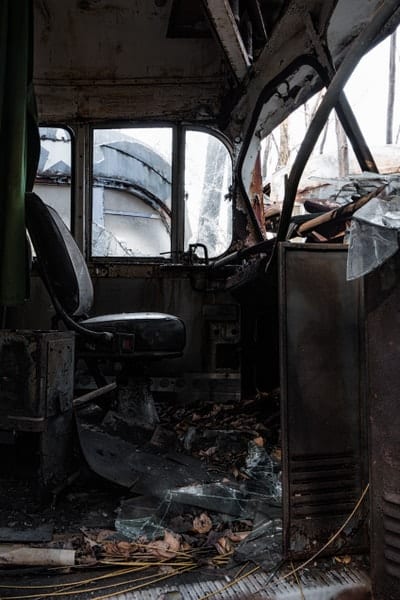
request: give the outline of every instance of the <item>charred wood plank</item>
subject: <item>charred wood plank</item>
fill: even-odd
[[[354,202],[338,208],[336,208],[319,216],[307,221],[298,227],[297,234],[303,235],[323,224],[332,223],[349,219],[355,212],[367,203],[373,198],[380,194],[386,186],[388,184],[385,184]]]

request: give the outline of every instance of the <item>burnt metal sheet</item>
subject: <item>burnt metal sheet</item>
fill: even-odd
[[[73,443],[75,431],[75,427],[72,408],[60,414],[46,418],[46,429],[40,436],[40,443],[39,450],[40,456],[39,473],[38,471],[40,485],[49,489],[65,481],[72,471],[73,461]]]
[[[362,307],[362,287],[358,281],[346,282],[346,267],[347,251],[345,246],[316,244],[284,244],[280,248],[280,268],[281,318],[280,329],[281,351],[283,472],[283,490],[284,548],[285,554],[294,557],[306,556],[318,550],[342,524],[351,512],[366,485],[368,472],[367,455],[364,376],[363,372]],[[366,546],[365,513],[361,510],[343,533],[330,548],[330,552],[347,551]]]
[[[371,520],[371,556],[374,596],[375,600],[395,600],[399,599],[400,579],[400,414],[398,407],[400,391],[399,367],[400,361],[400,256],[398,252],[394,257],[365,278],[368,373],[368,398],[370,410]]]
[[[8,542],[7,543],[11,542],[26,543],[48,542],[52,541],[54,526],[50,522],[36,527],[20,529],[16,527],[0,527],[0,543]]]
[[[116,435],[111,435],[103,428],[85,423],[82,413],[78,417],[78,431],[81,449],[84,457],[91,469],[100,476],[123,487],[131,488],[138,494],[150,494],[157,497],[163,497],[171,489],[201,482],[208,482],[210,478],[201,461],[191,461],[189,466],[184,456],[171,452],[167,454],[163,453],[157,453],[152,450],[144,450],[136,444],[128,442]]]
[[[72,408],[74,359],[74,334],[70,332],[49,332],[26,330],[1,330],[0,338],[0,428],[31,431],[42,430],[44,421],[48,416],[64,413]]]

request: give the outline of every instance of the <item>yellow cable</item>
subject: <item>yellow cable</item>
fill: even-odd
[[[123,569],[99,576],[94,577],[89,579],[81,580],[71,583],[50,584],[46,585],[0,585],[0,589],[16,589],[18,590],[23,589],[51,589],[74,586],[83,585],[104,579],[115,577],[121,575],[128,574],[137,570],[143,569],[143,567],[139,567],[141,568]]]
[[[138,563],[144,566],[142,567],[151,566],[191,566],[193,563],[193,561],[177,562],[161,562],[160,561],[156,562]],[[105,565],[111,565],[122,566],[124,565],[129,566],[133,566],[139,564],[134,561],[108,561],[102,560],[98,563]]]
[[[342,525],[330,539],[309,559],[279,579],[278,583],[285,580],[296,573],[303,569],[311,563],[333,543],[346,527],[358,510],[362,503],[369,489],[369,482],[364,489],[359,499],[354,508],[350,514]]]
[[[279,579],[278,582],[279,583],[296,574],[312,562],[327,548],[333,543],[346,527],[358,510],[362,503],[369,489],[369,484],[367,484],[354,508],[343,524],[321,549],[319,550],[309,559],[296,568],[292,570],[284,576]],[[249,576],[261,568],[262,567],[258,566],[241,576],[235,579],[229,584],[218,590],[201,597],[197,600],[206,600],[211,597],[228,589],[243,579]]]
[[[245,562],[240,568],[236,574],[235,579],[240,576],[243,571],[249,566],[249,562]]]
[[[193,570],[197,567],[195,566],[183,569],[168,574],[158,578],[151,582],[151,584],[155,584],[159,582],[172,577],[176,575],[180,575],[183,573]],[[136,586],[119,591],[119,594],[124,594],[132,592],[142,588],[148,585],[148,582]],[[92,600],[106,600],[113,597],[114,594],[110,595],[105,595],[92,598]]]
[[[329,540],[309,559],[280,578],[277,583],[279,583],[298,573],[312,562],[332,544],[343,531],[359,509],[369,489],[369,484],[367,484],[354,508],[343,524]],[[27,586],[22,589],[42,589],[62,587],[71,587],[85,584],[116,576],[119,574],[125,574],[120,572],[113,574],[108,574],[80,582],[50,586]],[[205,600],[232,587],[261,568],[262,567],[258,566],[236,578],[231,582],[223,587],[200,598],[197,600]],[[39,594],[44,598],[49,597],[70,595],[72,593],[80,594],[123,585],[130,582],[119,582],[121,583],[110,584],[101,588],[95,588],[83,590],[74,590],[71,592],[56,592],[52,594]],[[151,582],[153,584],[171,577],[174,575],[192,570],[197,566],[184,563],[178,563],[182,568],[165,576],[160,577]],[[127,593],[141,588],[149,584],[143,579],[151,579],[154,575],[144,577],[139,581],[143,582],[138,586],[121,591],[118,593]],[[36,598],[38,595],[25,595],[19,596],[3,597],[3,600],[26,600]],[[143,563],[139,563],[141,567],[168,566],[171,564],[160,561],[157,563],[151,562]],[[0,588],[5,589],[21,589],[21,586],[7,586],[1,585]],[[112,597],[111,595],[100,596],[92,600],[105,600]],[[127,570],[128,573],[136,570],[140,570],[137,563],[134,563],[136,568]],[[215,557],[213,561],[218,562],[219,557]],[[121,563],[127,565],[131,565],[131,563]],[[177,563],[172,563],[175,567]],[[224,555],[219,558],[223,559]]]
[[[50,598],[68,596],[73,594],[77,595],[89,593],[112,588],[133,583],[139,581],[143,582],[146,580],[142,585],[146,585],[149,583],[154,583],[151,581],[147,581],[153,579],[157,575],[152,574],[133,580],[125,581],[96,587],[81,589],[77,589],[52,592],[43,594],[39,594],[41,598]],[[31,600],[37,598],[38,594],[14,596],[3,596],[1,600]],[[179,568],[176,572],[180,572]],[[70,583],[67,587],[70,587]],[[123,593],[122,591],[117,593]]]
[[[209,593],[205,595],[198,599],[199,600],[205,600],[228,589],[232,587],[255,572],[261,569],[261,568],[262,567],[258,566],[252,569],[246,573],[245,573],[239,577],[237,577],[229,583],[217,590]],[[97,600],[101,600],[99,599],[94,599]]]
[[[296,581],[297,584],[299,588],[301,597],[301,600],[305,600],[305,597],[303,592],[302,585],[297,572],[294,573],[294,574]],[[291,563],[292,569],[294,569],[294,565],[292,561]]]

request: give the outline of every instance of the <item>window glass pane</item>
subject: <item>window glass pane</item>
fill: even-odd
[[[363,57],[352,74],[345,88],[345,92],[354,112],[358,122],[380,172],[385,173],[398,172],[400,143],[400,110],[399,105],[400,83],[399,27],[396,32],[384,40]],[[390,88],[393,93],[393,111],[390,110]],[[390,70],[390,64],[391,48],[393,61],[392,70]]]
[[[69,228],[71,224],[71,136],[67,129],[60,128],[40,127],[39,130],[41,142],[41,150],[39,163],[34,188],[34,192],[38,194],[45,203],[53,207],[60,215]]]
[[[159,128],[145,128],[113,129],[98,129],[94,131],[92,215],[92,256],[131,257],[154,257],[170,253],[171,198],[172,129],[167,127]]]
[[[189,244],[201,243],[207,246],[209,256],[213,257],[221,254],[230,246],[232,233],[232,209],[229,191],[232,183],[232,162],[230,154],[227,148],[218,138],[205,132],[193,131],[186,131],[185,165],[185,250]]]

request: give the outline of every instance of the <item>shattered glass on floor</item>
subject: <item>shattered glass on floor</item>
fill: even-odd
[[[136,424],[120,415],[117,421],[111,418],[110,411],[94,406],[79,411],[77,423],[81,452],[79,467],[73,477],[54,493],[32,494],[32,481],[24,483],[12,478],[12,469],[0,482],[4,492],[0,514],[0,552],[5,598],[27,596],[31,586],[50,586],[39,590],[40,599],[49,588],[59,597],[76,598],[157,598],[203,598],[209,594],[224,598],[291,598],[289,589],[297,589],[298,581],[271,588],[271,596],[265,590],[271,577],[282,565],[282,541],[279,427],[279,393],[275,392],[240,404],[205,404],[200,408],[157,403],[157,419],[148,414],[148,422],[140,415]],[[335,563],[335,559],[329,559],[326,574],[333,567],[350,571],[353,565]],[[279,596],[276,592],[283,589],[289,595]],[[339,584],[330,591],[342,589]],[[26,558],[27,548],[32,559]],[[285,565],[286,573],[292,568]]]

